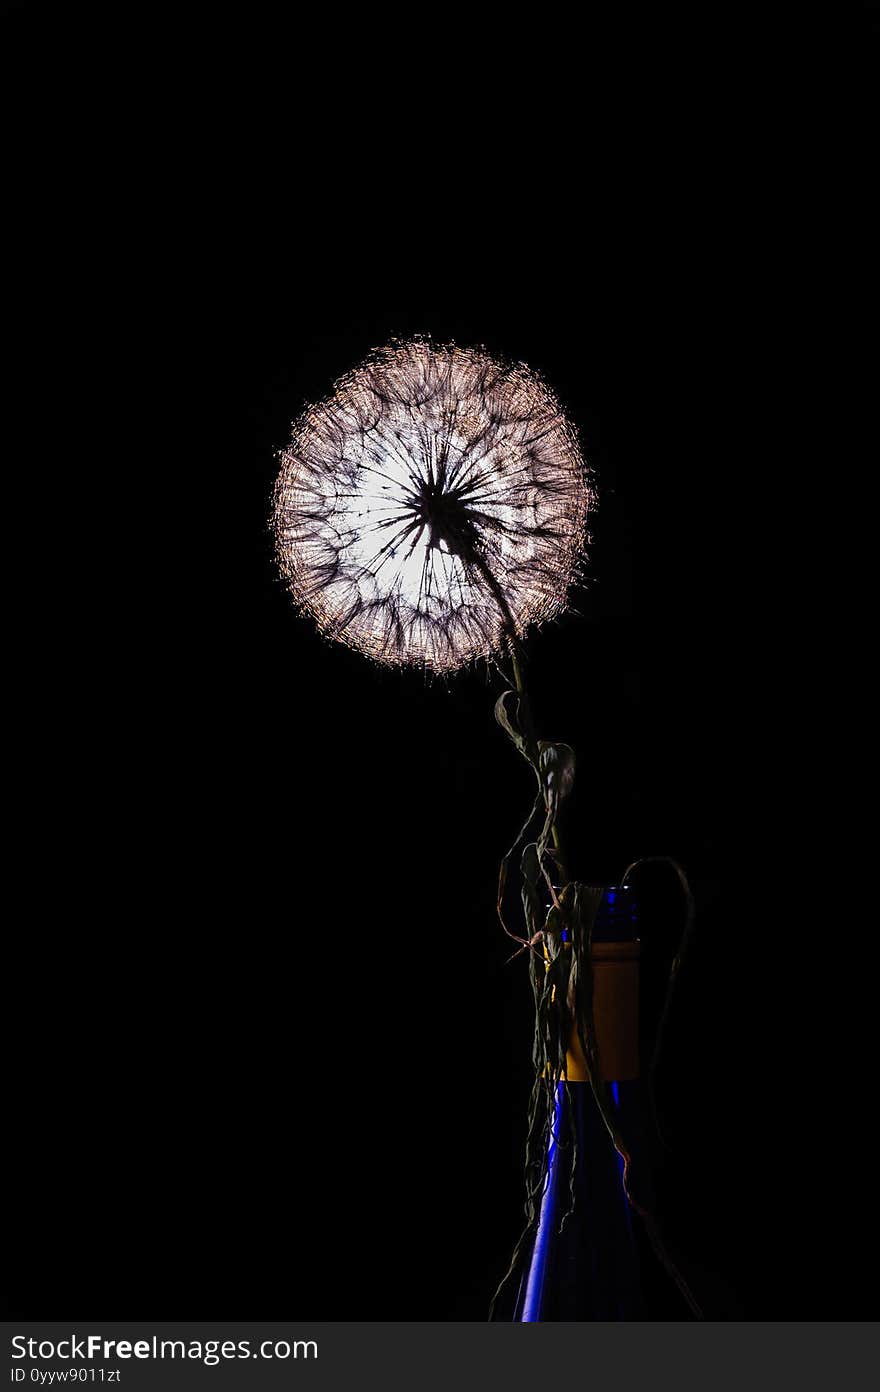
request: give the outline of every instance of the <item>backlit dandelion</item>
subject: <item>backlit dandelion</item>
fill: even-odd
[[[446,672],[503,647],[505,634],[521,637],[528,627],[559,614],[581,563],[593,494],[575,432],[546,383],[525,365],[503,363],[485,353],[416,339],[379,350],[335,385],[332,395],[294,421],[291,442],[282,452],[272,517],[280,569],[298,607],[312,615],[322,633],[385,663],[419,665]]]

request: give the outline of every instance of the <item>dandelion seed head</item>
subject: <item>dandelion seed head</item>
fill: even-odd
[[[297,606],[312,616],[321,632],[382,663],[416,665],[445,673],[501,648],[510,627],[521,638],[529,627],[560,614],[581,565],[593,492],[575,432],[545,381],[525,365],[502,362],[485,352],[416,339],[383,347],[336,384],[331,395],[295,420],[275,487],[272,521],[280,570]]]

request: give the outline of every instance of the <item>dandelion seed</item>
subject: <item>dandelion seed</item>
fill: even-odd
[[[282,452],[272,517],[280,570],[298,607],[312,616],[321,632],[383,663],[419,665],[443,673],[501,648],[511,629],[518,635],[561,612],[581,563],[593,493],[574,430],[545,382],[525,365],[503,363],[481,350],[468,350],[417,339],[382,348],[335,385],[332,395],[294,421],[291,442]]]

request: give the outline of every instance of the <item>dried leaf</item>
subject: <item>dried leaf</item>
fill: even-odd
[[[539,768],[542,785],[546,791],[545,796],[548,806],[552,799],[555,806],[569,795],[573,786],[575,771],[575,752],[569,744],[545,741],[539,741]]]
[[[520,701],[516,691],[508,690],[501,694],[495,704],[494,712],[496,720],[505,731],[526,760],[534,766],[533,754],[529,742],[520,725]]]

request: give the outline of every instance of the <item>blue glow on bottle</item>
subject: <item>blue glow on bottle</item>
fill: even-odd
[[[617,1153],[600,1114],[589,1082],[570,1082],[557,1087],[554,1123],[548,1150],[547,1177],[530,1260],[521,1284],[513,1319],[519,1322],[586,1320],[636,1320],[645,1318],[640,1281],[639,1256],[629,1206],[623,1187],[623,1160]],[[631,942],[638,937],[637,906],[632,889],[613,887],[605,892],[594,926],[594,942]],[[608,1094],[623,1129],[639,1108],[639,1080],[608,1080]],[[574,1207],[571,1212],[571,1163],[575,1152]]]

